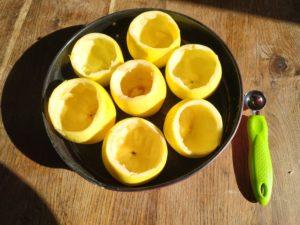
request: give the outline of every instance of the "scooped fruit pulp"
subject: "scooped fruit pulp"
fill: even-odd
[[[215,71],[216,66],[216,62],[212,56],[203,51],[193,50],[188,50],[183,53],[181,57],[181,61],[177,64],[173,71],[174,75],[180,79],[185,85],[191,89],[200,87],[206,85],[209,81],[212,75]]]
[[[64,130],[73,131],[78,131],[86,129],[92,122],[96,113],[98,109],[98,103],[97,94],[95,88],[92,86],[82,83],[74,87],[65,97],[64,106],[62,110],[61,119],[61,123]]]
[[[182,138],[184,144],[190,151],[194,153],[206,151],[210,151],[216,148],[220,140],[220,131],[215,127],[219,127],[218,122],[213,114],[209,113],[206,109],[200,106],[189,106],[183,110],[179,118],[180,134]]]
[[[159,174],[166,164],[168,151],[166,142],[161,131],[152,123],[144,119],[136,117],[132,117],[120,121],[111,129],[105,138],[102,149],[102,157],[105,167],[114,178],[123,183],[129,185],[136,185],[148,182]]]
[[[129,171],[136,173],[141,173],[151,169],[159,164],[163,152],[160,149],[163,147],[161,143],[161,136],[157,133],[153,132],[150,128],[141,124],[136,124],[134,128],[129,128],[125,132],[125,137],[121,136],[115,140],[117,144],[115,145],[116,151],[115,159]]]

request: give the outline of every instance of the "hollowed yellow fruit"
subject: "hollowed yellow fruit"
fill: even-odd
[[[110,88],[112,96],[117,105],[125,112],[131,115],[144,117],[152,115],[158,111],[161,107],[163,103],[166,96],[166,84],[164,79],[160,71],[156,66],[151,63],[144,60],[132,60],[128,61],[117,68],[111,77]]]
[[[166,67],[166,79],[169,86],[172,92],[178,97],[182,99],[200,99],[208,97],[217,87],[221,79],[222,74],[222,70],[220,62],[217,55],[209,48],[205,46],[197,44],[189,44],[181,47],[174,51],[169,60]]]
[[[102,86],[95,82],[84,78],[78,78],[65,81],[55,88],[49,99],[48,108],[48,113],[54,128],[63,136],[67,139],[74,142],[90,144],[102,141],[106,132],[115,124],[116,111],[111,98]]]
[[[141,14],[134,19],[131,23],[128,30],[127,35],[127,43],[128,49],[131,55],[135,59],[144,59],[154,64],[159,67],[164,67],[173,50],[180,46],[180,31],[176,23],[172,18],[172,17],[165,13],[160,11],[148,11]]]
[[[167,145],[162,133],[154,124],[144,119],[133,117],[118,122],[108,133],[104,140],[102,150],[102,157],[105,167],[114,178],[123,183],[129,185],[136,185],[148,182],[159,174],[165,166],[167,158]]]
[[[223,129],[222,117],[216,108],[209,102],[205,100],[183,100],[171,108],[166,117],[164,125],[164,134],[169,144],[179,153],[184,156],[194,158],[199,157],[203,157],[209,154],[217,148],[221,141]]]
[[[120,48],[116,41],[110,37],[104,34],[100,33],[90,33],[80,38],[75,44],[72,50],[70,57],[71,63],[77,75],[83,77],[91,79],[99,83],[104,86],[109,84],[110,78],[113,71],[115,70],[117,66],[124,62],[123,56]]]

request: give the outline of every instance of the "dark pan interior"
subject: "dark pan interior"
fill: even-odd
[[[241,78],[237,65],[232,55],[224,43],[218,36],[205,26],[198,22],[184,15],[170,11],[162,10],[172,16],[180,27],[182,40],[181,44],[194,43],[202,44],[210,47],[216,52],[220,59],[223,71],[222,80],[217,90],[207,99],[213,103],[222,115],[224,126],[224,131],[221,144],[215,151],[205,158],[195,159],[189,159],[181,156],[169,146],[169,151],[167,163],[161,174],[151,182],[135,187],[128,187],[121,184],[111,177],[109,173],[104,168],[101,157],[101,144],[88,145],[84,145],[72,143],[62,138],[52,127],[47,117],[46,113],[44,113],[44,120],[48,135],[55,149],[68,166],[85,178],[99,185],[110,189],[127,191],[142,190],[166,185],[182,179],[188,176],[202,168],[214,159],[226,146],[230,141],[236,130],[240,120],[242,109],[243,92]],[[131,59],[126,46],[126,33],[129,25],[133,18],[142,12],[151,9],[133,9],[114,13],[104,17],[86,26],[80,31],[68,42],[62,48],[54,60],[45,79],[42,101],[45,108],[48,98],[54,88],[64,80],[76,77],[70,64],[69,55],[76,40],[87,33],[96,32],[104,33],[114,38],[119,44],[122,49],[125,60]],[[160,111],[149,119],[161,129],[167,112],[179,99],[168,90],[167,98]],[[117,119],[119,120],[129,116],[117,109],[118,113]],[[162,71],[164,75],[164,67]]]

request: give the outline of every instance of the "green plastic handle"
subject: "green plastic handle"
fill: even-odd
[[[271,197],[273,181],[273,173],[271,157],[270,155],[268,141],[268,128],[266,120],[264,116],[260,115],[252,115],[248,120],[247,126],[249,139],[249,169],[252,189],[257,200],[263,206],[267,205]]]

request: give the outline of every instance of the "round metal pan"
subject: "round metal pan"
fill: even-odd
[[[183,157],[169,146],[169,151],[167,163],[160,175],[150,182],[139,186],[133,187],[126,186],[113,179],[104,167],[101,157],[101,143],[90,145],[75,144],[64,139],[55,131],[47,117],[46,107],[49,96],[54,88],[64,80],[76,77],[70,64],[69,55],[73,46],[78,39],[84,35],[93,32],[99,32],[107,34],[116,40],[122,49],[125,60],[132,59],[128,51],[126,44],[126,34],[130,23],[135,17],[141,13],[152,9],[132,9],[114,13],[101,18],[87,25],[72,37],[61,49],[53,60],[45,79],[43,90],[43,117],[47,133],[55,149],[62,159],[71,169],[79,174],[86,179],[100,186],[110,189],[122,191],[138,191],[160,187],[179,181],[200,170],[218,156],[226,147],[233,137],[239,124],[243,107],[243,92],[241,76],[236,61],[226,45],[214,32],[204,25],[197,21],[185,15],[179,13],[166,10],[160,10],[169,14],[177,23],[180,29],[182,41],[181,45],[189,43],[198,43],[208,46],[216,52],[221,62],[223,72],[221,82],[217,89],[207,100],[213,103],[222,115],[224,126],[224,132],[220,146],[212,153],[205,158],[191,159]],[[181,100],[176,97],[168,90],[167,98],[159,112],[148,119],[162,129],[165,116],[168,111],[174,104]],[[117,109],[118,114],[117,120],[125,118],[129,116]],[[162,71],[164,75],[164,67]]]

